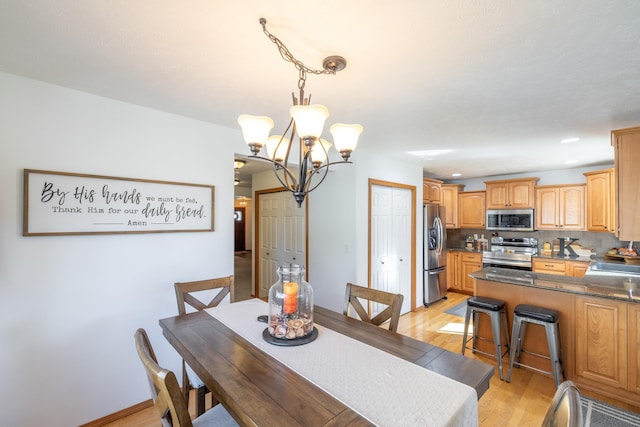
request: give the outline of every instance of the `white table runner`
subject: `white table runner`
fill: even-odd
[[[473,388],[319,325],[315,325],[319,332],[318,338],[311,343],[299,346],[287,347],[273,345],[264,341],[262,333],[267,324],[256,321],[257,315],[268,314],[268,304],[257,298],[205,310],[211,315],[249,342],[319,387],[376,425],[385,426],[478,426],[477,394]]]

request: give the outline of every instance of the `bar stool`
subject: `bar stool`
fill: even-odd
[[[564,378],[561,353],[559,325],[558,319],[559,315],[557,311],[551,309],[524,304],[520,304],[514,308],[514,316],[509,366],[506,382],[510,382],[512,370],[514,365],[527,367],[538,372],[548,374],[552,374],[557,388],[561,382],[561,377]],[[523,343],[525,335],[526,325],[529,323],[543,326],[545,329],[549,352],[549,356],[539,354],[523,349]],[[545,371],[520,362],[522,353],[528,353],[532,355],[550,360],[552,371]]]
[[[466,312],[462,346],[462,354],[464,355],[469,340],[473,341],[471,350],[497,359],[500,380],[503,380],[503,366],[502,359],[509,350],[509,333],[507,324],[506,307],[505,302],[497,299],[486,297],[475,296],[467,299],[467,308]],[[477,340],[483,338],[478,336],[478,328],[480,313],[487,314],[491,320],[492,334],[495,347],[495,354],[491,354],[477,349]],[[469,322],[473,313],[473,337],[467,338]],[[506,338],[503,345],[503,335],[503,331]],[[503,348],[506,348],[503,354]]]

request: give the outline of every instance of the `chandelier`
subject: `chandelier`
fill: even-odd
[[[271,162],[275,176],[284,187],[292,193],[300,208],[307,194],[315,189],[324,181],[331,165],[350,163],[349,159],[357,144],[358,138],[363,130],[362,125],[336,123],[329,128],[333,138],[333,144],[321,137],[325,122],[330,113],[324,105],[309,105],[310,97],[305,99],[304,92],[307,74],[334,74],[346,67],[346,60],[339,56],[331,56],[323,59],[323,70],[310,68],[295,58],[283,43],[266,29],[266,19],[260,18],[260,23],[265,34],[277,47],[281,56],[285,61],[293,63],[299,74],[298,84],[299,98],[292,93],[293,105],[290,109],[290,122],[282,135],[268,135],[275,124],[271,118],[265,116],[239,115],[238,122],[242,129],[244,139],[251,151],[252,157]],[[332,144],[342,157],[342,161],[331,162],[329,158],[329,150]],[[265,145],[267,157],[259,156],[260,152]],[[297,137],[297,150],[291,150]],[[297,172],[292,166],[297,166]]]

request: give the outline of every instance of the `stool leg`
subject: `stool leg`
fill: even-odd
[[[465,353],[466,346],[467,342],[467,335],[470,318],[472,310],[468,305],[467,308],[465,318],[465,323],[464,327],[462,345],[461,354],[464,355]]]
[[[478,335],[479,325],[479,321],[481,312],[476,310],[473,310],[473,337],[472,346],[474,354],[477,347],[477,341],[479,334]]]
[[[560,351],[559,342],[559,338],[558,323],[546,323],[545,327],[547,338],[553,375],[556,386],[557,388],[561,382],[561,365],[559,351]]]
[[[508,322],[507,316],[506,311],[502,311],[502,317],[503,321],[502,325],[506,339],[505,343],[505,347],[509,350],[510,350],[510,340]]]
[[[503,380],[503,373],[502,350],[502,334],[501,317],[501,313],[496,311],[491,313],[490,318],[491,316],[492,331],[496,353],[496,357],[498,364],[499,374],[500,380]]]
[[[522,325],[520,317],[516,315],[514,316],[512,333],[511,338],[510,353],[508,373],[507,375],[506,382],[510,382],[513,367],[516,355],[519,351],[519,344],[521,332],[521,327]]]

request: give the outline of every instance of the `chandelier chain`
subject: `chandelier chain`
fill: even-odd
[[[264,34],[276,45],[282,58],[286,61],[293,63],[295,67],[299,70],[299,76],[298,89],[303,90],[305,85],[307,73],[319,75],[322,74],[336,74],[335,69],[316,69],[309,67],[294,57],[293,55],[281,40],[269,32],[266,28],[266,19],[260,18],[260,24],[262,25]]]

